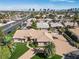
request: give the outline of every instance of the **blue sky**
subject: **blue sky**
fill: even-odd
[[[60,9],[73,8],[79,8],[79,0],[0,0],[0,10],[14,9],[26,9],[33,8],[38,9],[43,8],[47,8],[54,9],[52,8],[56,9]]]

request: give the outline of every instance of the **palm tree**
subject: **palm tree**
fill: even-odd
[[[0,51],[1,49],[0,54],[0,58],[2,59],[3,57],[2,58],[3,51],[2,53],[4,42],[4,37],[5,39],[3,32],[2,33],[2,28],[0,28]]]
[[[34,12],[35,10],[33,7],[32,11]]]
[[[73,23],[74,21],[73,26],[73,28],[78,18],[78,13],[76,11],[75,14],[73,17]]]
[[[11,48],[10,45],[11,47],[11,42],[9,42],[11,41],[7,42],[4,34],[2,30],[2,28],[0,28],[0,46],[6,46],[6,44],[12,54]]]
[[[36,21],[32,21],[32,25],[31,25],[33,29],[36,29],[37,28]]]
[[[54,20],[55,20],[56,15],[51,14],[50,13],[48,17]]]
[[[48,57],[51,57],[55,55],[55,46],[52,42],[48,42],[48,44],[49,45],[45,46],[45,50],[46,52],[45,55],[47,52]]]
[[[5,39],[4,35],[2,31],[2,28],[0,28],[0,46],[4,44],[4,39]]]

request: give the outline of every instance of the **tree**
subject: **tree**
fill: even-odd
[[[54,20],[55,20],[56,15],[51,14],[50,13],[48,17]]]
[[[73,26],[74,26],[78,18],[78,13],[76,11],[75,14],[73,17],[73,23],[74,21]]]
[[[55,55],[55,46],[52,42],[48,42],[47,46],[45,46],[45,50],[48,56],[49,57],[53,57],[51,56]]]
[[[3,59],[4,59],[5,55],[7,56],[10,56],[10,53],[7,53],[11,50],[8,49],[8,45],[6,45],[5,40],[5,36],[2,30],[2,28],[0,28],[0,58]],[[8,59],[8,57],[5,58]],[[5,53],[5,51],[6,51],[6,52]],[[6,54],[7,54],[8,55],[6,55]]]
[[[36,30],[37,26],[35,21],[32,21],[32,25],[31,25],[34,30],[35,28]]]
[[[4,34],[2,30],[2,28],[0,28],[0,46],[2,51],[4,47],[5,49],[5,46],[8,48],[11,53],[12,53],[10,45],[11,45],[11,44],[10,40],[9,42],[7,42]],[[4,51],[3,53],[5,53]]]
[[[5,37],[2,31],[2,28],[0,28],[0,46],[4,44],[4,41]]]

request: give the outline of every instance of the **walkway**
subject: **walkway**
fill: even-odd
[[[56,47],[56,53],[60,55],[62,55],[68,53],[72,51],[79,50],[76,48],[71,46],[62,35],[58,35],[57,33],[58,39],[54,39],[54,43]]]
[[[33,49],[29,46],[29,42],[27,42],[27,46],[29,49],[29,50],[25,52],[26,53],[22,55],[19,59],[31,59],[35,54]]]
[[[22,55],[19,59],[30,59],[35,55],[33,49],[29,49],[26,53]]]

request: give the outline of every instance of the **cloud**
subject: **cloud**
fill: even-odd
[[[48,1],[55,2],[68,2],[73,3],[77,1],[74,0],[50,0]]]

